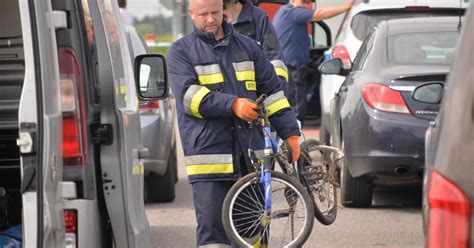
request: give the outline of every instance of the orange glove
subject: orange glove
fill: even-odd
[[[257,104],[245,98],[236,98],[233,103],[232,105],[232,109],[235,115],[241,119],[248,121],[253,121],[257,120],[259,107]]]
[[[291,155],[292,163],[293,163],[299,159],[300,154],[299,135],[294,135],[289,137],[288,137],[286,141],[291,149]]]

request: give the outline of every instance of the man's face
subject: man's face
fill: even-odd
[[[213,32],[215,33],[222,28],[221,27],[223,19],[223,4],[222,0],[191,0],[191,5],[189,10],[189,14],[191,17],[196,27],[200,30],[206,32]]]

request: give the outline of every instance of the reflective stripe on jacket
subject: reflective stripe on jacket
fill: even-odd
[[[259,8],[247,2],[245,2],[236,22],[233,25],[234,29],[256,41],[262,48],[265,54],[272,64],[274,66],[276,74],[287,82],[288,80],[288,71],[283,59],[282,51],[279,45],[276,33],[266,13]]]
[[[264,102],[270,121],[280,136],[285,139],[289,136],[299,134],[299,130],[294,112],[291,108],[283,92],[282,83],[276,74],[273,66],[266,58],[262,50],[252,41],[246,37],[233,31],[232,26],[224,22],[223,26],[226,36],[218,43],[212,33],[205,33],[196,29],[191,33],[174,43],[170,48],[167,60],[171,87],[176,100],[178,123],[185,155],[186,169],[190,182],[216,180],[234,180],[241,176],[240,168],[237,162],[242,155],[235,152],[237,149],[246,155],[249,147],[255,150],[263,149],[264,144],[261,130],[251,128],[247,122],[235,117],[232,111],[232,104],[236,97],[241,97],[254,100],[263,93],[269,96]],[[240,149],[235,148],[236,143]]]

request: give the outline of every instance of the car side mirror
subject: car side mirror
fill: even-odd
[[[440,82],[430,82],[432,83],[428,83],[417,86],[414,90],[412,94],[413,99],[420,102],[428,103],[433,104],[440,103],[443,94],[444,84]]]
[[[344,69],[342,60],[340,58],[336,58],[323,62],[319,67],[319,71],[323,74],[335,75],[346,76],[350,73],[350,69]]]
[[[137,91],[139,99],[147,101],[152,100],[158,100],[166,98],[169,94],[168,79],[166,63],[164,55],[158,54],[143,54],[145,55],[140,55],[135,58],[134,68]]]

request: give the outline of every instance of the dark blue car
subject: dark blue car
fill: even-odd
[[[374,28],[362,45],[350,70],[344,70],[340,59],[328,60],[319,67],[322,73],[343,75],[347,76],[331,105],[331,118],[330,130],[333,145],[339,147],[344,151],[346,158],[341,170],[342,190],[342,201],[345,206],[362,207],[371,206],[373,186],[421,185],[424,161],[424,135],[430,121],[434,120],[439,108],[439,103],[428,103],[415,100],[412,93],[416,87],[426,83],[439,82],[444,83],[454,56],[455,47],[458,35],[458,18],[454,17],[418,18],[383,21]],[[430,94],[429,90],[424,94]]]

